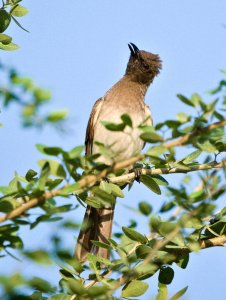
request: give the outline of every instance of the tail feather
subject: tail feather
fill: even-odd
[[[110,208],[97,209],[89,206],[87,206],[81,229],[79,234],[75,251],[75,256],[79,261],[83,262],[86,260],[88,253],[92,253],[98,256],[105,258],[109,258],[109,250],[107,249],[98,247],[92,244],[91,240],[95,240],[101,242],[106,243],[111,236],[112,232],[112,228],[114,213],[114,207]]]

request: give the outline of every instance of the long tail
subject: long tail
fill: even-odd
[[[107,209],[108,208],[98,209],[88,206],[87,206],[82,225],[78,238],[76,247],[75,252],[75,256],[78,260],[82,262],[86,261],[87,255],[88,253],[92,253],[98,256],[105,258],[109,258],[109,250],[104,248],[100,248],[92,244],[91,240],[107,243],[108,238],[111,238],[112,230],[112,226],[114,214],[114,207]]]

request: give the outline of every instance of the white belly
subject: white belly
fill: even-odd
[[[133,123],[133,128],[126,126],[123,132],[117,131],[111,131],[106,129],[100,122],[104,120],[114,123],[118,123],[122,122],[120,116],[124,113],[120,108],[118,112],[114,110],[114,116],[112,113],[112,109],[106,109],[105,107],[104,112],[105,113],[100,115],[96,124],[95,129],[93,149],[92,154],[101,153],[101,155],[98,160],[106,164],[110,164],[114,162],[125,160],[137,154],[142,150],[144,143],[139,137],[141,133],[138,127],[145,119],[145,111],[140,111],[139,113],[133,114],[129,113]],[[105,154],[95,142],[101,143],[105,145],[107,150],[107,154]]]

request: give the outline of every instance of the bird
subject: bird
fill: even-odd
[[[148,125],[152,125],[152,116],[149,106],[145,104],[145,95],[148,88],[160,71],[162,67],[162,62],[158,54],[154,54],[140,49],[134,44],[129,42],[128,46],[130,51],[130,55],[124,76],[107,91],[105,95],[97,100],[94,105],[91,112],[86,131],[85,143],[86,155],[88,156],[100,153],[99,147],[100,143],[110,149],[112,155],[104,156],[102,153],[96,160],[108,165],[128,159],[139,153],[145,144],[140,137],[140,133],[139,125],[145,122]],[[86,210],[75,250],[75,258],[81,262],[86,262],[88,253],[92,253],[105,259],[109,259],[109,250],[104,248],[95,246],[91,240],[107,243],[112,234],[112,227],[115,205],[109,208],[95,208],[87,205]],[[132,128],[128,126],[122,131],[110,131],[104,126],[102,121],[108,121],[114,123],[120,123],[122,114],[127,114],[131,119],[133,124]]]

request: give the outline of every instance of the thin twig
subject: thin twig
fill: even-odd
[[[118,163],[111,167],[102,171],[99,175],[88,175],[84,177],[78,181],[78,189],[82,189],[87,187],[91,187],[101,180],[101,179],[106,177],[110,173],[115,171],[129,166],[142,159],[143,155],[138,156],[134,157],[125,161]],[[34,198],[30,200],[23,204],[19,207],[7,214],[0,216],[0,223],[1,223],[7,220],[12,219],[21,215],[26,211],[31,208],[41,204],[50,199],[60,194],[62,189],[54,190],[49,192],[45,192],[42,196]],[[226,162],[224,161],[220,163],[212,163],[190,166],[189,170],[185,170],[178,168],[174,168],[170,169],[166,168],[152,169],[142,169],[140,174],[148,174],[152,175],[161,174],[184,173],[186,173],[201,170],[206,170],[216,168],[221,168],[226,167]],[[109,178],[109,182],[114,183],[130,182],[136,177],[135,172],[116,177]]]
[[[164,144],[164,147],[168,149],[177,146],[181,146],[185,144],[193,138],[194,136],[203,134],[214,129],[221,127],[226,126],[226,120],[218,122],[217,122],[202,128],[197,128],[193,131],[190,133],[186,134],[183,136],[175,140],[168,142]]]
[[[179,167],[172,168],[168,168],[148,169],[141,169],[140,171],[141,175],[158,175],[163,174],[182,173],[187,173],[196,171],[200,170],[217,169],[221,168],[226,167],[226,161],[222,161],[224,162],[218,163],[213,162],[211,163],[203,164],[190,166],[187,170],[183,169]],[[136,174],[133,172],[120,176],[111,178],[108,180],[112,183],[117,183],[130,182],[135,178]]]

